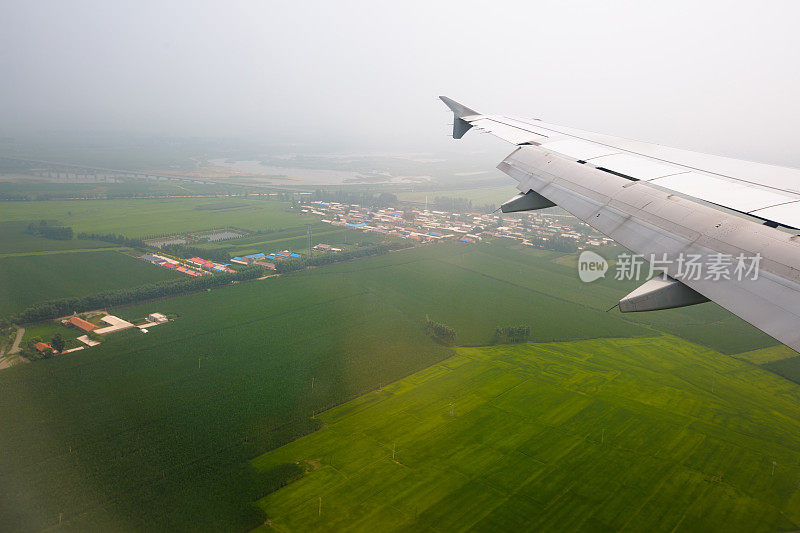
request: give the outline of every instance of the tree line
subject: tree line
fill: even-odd
[[[73,229],[68,226],[49,225],[46,220],[41,220],[38,225],[34,223],[30,223],[27,228],[28,233],[50,239],[57,240],[71,240],[73,237]]]
[[[264,275],[264,269],[259,266],[247,266],[234,273],[221,273],[210,276],[203,276],[184,279],[163,281],[132,288],[106,291],[83,297],[57,299],[34,304],[16,315],[8,317],[9,321],[18,324],[42,321],[94,309],[100,309],[190,292],[225,286],[233,282],[249,280]]]
[[[526,325],[517,325],[515,326],[507,326],[497,327],[495,330],[495,343],[517,343],[524,342],[529,338],[530,332],[530,326]]]
[[[97,240],[114,243],[133,248],[144,248],[146,245],[142,239],[126,237],[120,234],[108,233],[110,234],[101,234],[82,232],[78,234],[78,239],[93,240]]]
[[[448,345],[453,345],[455,342],[456,334],[453,329],[446,325],[432,320],[426,316],[426,323],[425,330],[427,334],[439,342]]]
[[[341,252],[300,258],[292,260],[283,260],[276,263],[276,272],[281,274],[304,269],[308,267],[313,267],[336,263],[369,256],[385,254],[393,250],[405,248],[409,245],[402,243],[390,243],[386,244],[381,244],[369,245]]]

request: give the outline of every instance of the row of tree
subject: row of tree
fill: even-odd
[[[78,239],[97,240],[114,243],[133,248],[144,248],[145,244],[142,239],[125,237],[124,235],[111,233],[107,234],[101,234],[82,232],[78,234]]]
[[[524,342],[530,337],[530,326],[526,325],[517,325],[515,326],[503,326],[495,328],[495,343],[517,343]]]
[[[386,254],[390,251],[407,247],[405,243],[390,243],[382,244],[368,245],[341,252],[307,257],[291,260],[282,260],[276,264],[276,273],[286,273],[304,269],[308,267],[313,267],[336,263],[364,257]]]
[[[42,321],[89,310],[106,308],[135,302],[224,286],[236,281],[243,281],[263,276],[264,270],[261,266],[247,266],[234,273],[221,273],[210,276],[203,276],[183,279],[163,281],[126,289],[111,290],[84,297],[56,299],[35,304],[16,315],[9,317],[10,321],[18,324]]]
[[[455,342],[456,334],[453,329],[446,325],[432,320],[426,316],[426,325],[425,329],[426,333],[440,343],[448,345],[453,345]]]
[[[30,223],[27,228],[27,232],[34,235],[56,240],[71,240],[73,237],[73,229],[67,226],[49,225],[46,220],[43,220],[38,223],[40,224]]]

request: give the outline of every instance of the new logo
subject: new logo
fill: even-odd
[[[579,278],[584,282],[591,282],[603,277],[609,268],[608,263],[603,257],[596,253],[588,250],[581,253],[578,260],[578,270]]]

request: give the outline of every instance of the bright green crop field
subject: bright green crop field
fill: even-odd
[[[800,442],[800,386],[758,368],[672,337],[619,339],[458,349],[458,356],[317,416],[324,429],[255,459],[252,464],[266,472],[285,463],[299,463],[307,475],[258,501],[273,528],[283,531],[379,530],[450,531],[473,528],[480,531],[772,531],[797,529],[800,524]]]

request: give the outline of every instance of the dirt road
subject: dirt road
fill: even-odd
[[[7,353],[7,355],[12,355],[18,353],[20,349],[20,344],[22,339],[25,332],[25,328],[19,327],[13,344],[11,348]]]

